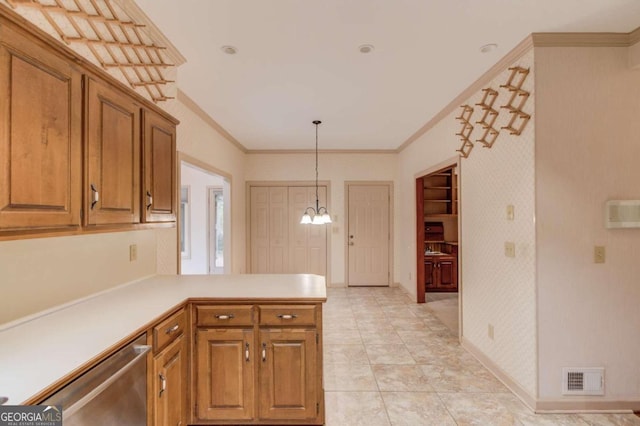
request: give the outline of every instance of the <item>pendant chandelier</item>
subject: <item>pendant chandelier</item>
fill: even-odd
[[[322,121],[316,120],[312,122],[316,126],[315,133],[315,186],[315,208],[312,206],[307,207],[300,222],[302,224],[307,224],[320,225],[332,223],[330,215],[326,207],[321,207],[319,204],[318,189],[318,126]]]

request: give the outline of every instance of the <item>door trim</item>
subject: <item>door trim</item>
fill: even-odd
[[[176,192],[181,188],[181,163],[185,162],[197,167],[209,173],[218,175],[227,181],[229,189],[228,193],[229,207],[229,214],[227,220],[229,230],[232,230],[233,202],[232,194],[233,190],[232,175],[183,152],[178,151],[176,165],[177,187]],[[176,237],[177,265],[177,275],[181,275],[181,261],[180,238],[180,221],[182,220],[179,207],[176,212]],[[233,246],[231,232],[229,232],[229,238],[225,240],[225,244],[228,244],[228,251],[229,255],[225,261],[225,266],[228,259],[228,271],[233,271]]]
[[[344,202],[344,231],[343,235],[344,241],[343,245],[345,265],[344,278],[345,286],[349,288],[349,259],[348,240],[349,218],[349,188],[352,186],[386,186],[389,190],[389,228],[388,251],[388,263],[389,271],[388,286],[395,286],[394,273],[394,222],[394,181],[345,181],[344,192],[345,201]]]
[[[459,339],[463,339],[463,293],[464,283],[462,271],[463,256],[460,248],[463,244],[462,223],[462,214],[463,214],[461,193],[463,168],[460,156],[455,156],[414,174],[414,181],[417,185],[418,180],[422,181],[422,177],[454,165],[456,166],[458,173],[457,198],[458,202],[458,218],[457,222],[458,232],[458,241],[459,245],[457,266],[458,268],[458,335]],[[416,273],[416,299],[417,303],[425,303],[424,266],[422,269],[422,286],[418,278],[418,271],[424,262],[424,253],[420,247],[424,242],[419,241],[418,228],[424,221],[423,217],[418,217],[417,208],[420,203],[418,200],[418,189],[416,186],[416,194],[414,215],[416,215],[416,229],[414,233],[416,236],[416,257],[415,261]],[[424,240],[424,230],[422,230],[422,240]]]

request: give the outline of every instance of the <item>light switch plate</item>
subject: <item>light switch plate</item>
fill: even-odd
[[[130,260],[132,262],[137,260],[137,244],[132,244],[129,246],[129,250]]]
[[[505,242],[505,256],[507,257],[514,258],[516,254],[515,253],[515,243],[513,242]]]
[[[514,206],[510,204],[508,206],[507,204],[506,212],[507,220],[513,221],[515,217]]]
[[[594,249],[594,263],[605,263],[605,247],[603,246],[595,246]]]
[[[492,324],[488,324],[488,337],[492,340],[494,340],[494,326]]]

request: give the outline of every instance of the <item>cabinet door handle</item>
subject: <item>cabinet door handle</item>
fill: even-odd
[[[93,209],[96,204],[99,200],[99,193],[95,185],[93,183],[90,185],[91,193],[91,204],[90,208]]]
[[[249,349],[250,347],[249,343],[245,343],[245,361],[248,362],[250,361],[250,353]]]
[[[152,205],[153,201],[153,198],[150,192],[148,190],[146,193],[147,199],[147,203],[146,207],[148,211]]]
[[[234,318],[234,314],[218,314],[220,315],[215,315],[215,318],[221,320],[225,320],[232,319]]]
[[[266,360],[266,343],[262,343],[262,361],[265,362]]]
[[[179,329],[179,324],[175,324],[175,325],[165,330],[166,335],[167,334],[171,334],[175,332]]]
[[[163,374],[159,374],[160,384],[159,398],[160,398],[166,389],[166,378]]]
[[[298,318],[296,314],[278,314],[277,316],[278,318],[286,320]]]

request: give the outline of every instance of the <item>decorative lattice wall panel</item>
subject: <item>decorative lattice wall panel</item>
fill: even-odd
[[[463,158],[467,158],[471,152],[474,146],[473,142],[471,142],[470,137],[474,127],[471,123],[471,117],[473,113],[474,109],[469,105],[461,105],[462,110],[460,116],[455,118],[460,121],[461,125],[461,131],[455,134],[459,136],[463,143],[462,143],[461,147],[457,150]]]
[[[0,4],[5,4],[91,62],[101,67],[111,75],[154,102],[164,101],[173,98],[176,89],[175,85],[176,67],[185,61],[183,57],[144,15],[132,0],[0,0]]]

